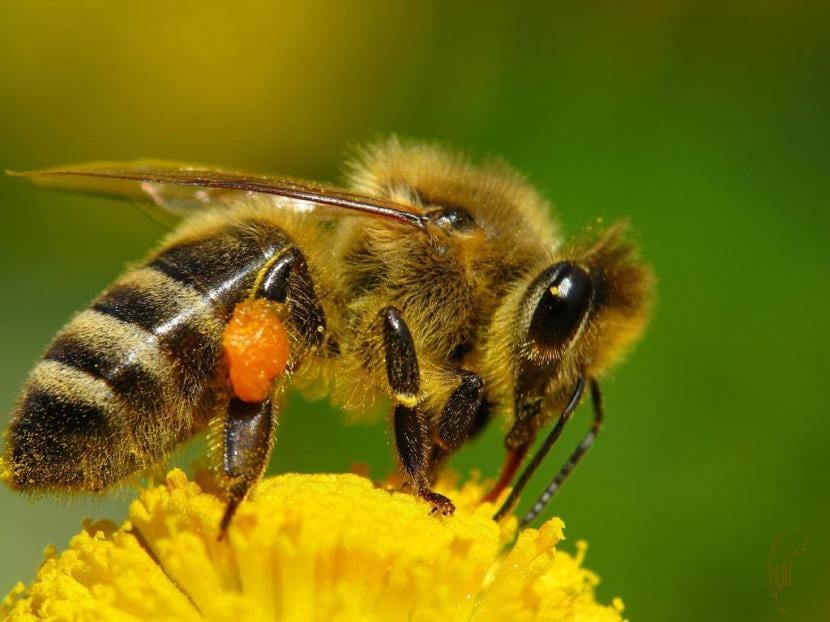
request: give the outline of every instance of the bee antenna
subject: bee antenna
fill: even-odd
[[[591,447],[602,426],[604,411],[601,391],[596,380],[591,378],[590,384],[591,398],[594,411],[594,418],[590,429],[565,463],[531,508],[521,519],[519,525],[523,528],[533,521],[541,512]]]
[[[493,516],[493,520],[498,521],[511,511],[528,482],[561,434],[565,425],[580,402],[584,391],[585,383],[585,377],[580,374],[574,390],[568,402],[562,411],[555,425],[518,478],[511,492],[497,513]],[[541,503],[540,510],[546,504],[548,499]],[[535,504],[534,509],[540,504],[543,494],[539,501]],[[526,515],[522,520],[521,526],[525,525]]]

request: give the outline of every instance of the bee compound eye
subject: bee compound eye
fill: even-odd
[[[593,291],[591,279],[581,267],[569,262],[562,262],[553,265],[540,274],[531,285],[528,292],[531,303],[535,299],[536,303],[528,330],[528,337],[531,344],[542,349],[556,349],[567,343],[579,327],[590,305]]]

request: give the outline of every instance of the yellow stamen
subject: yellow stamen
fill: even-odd
[[[459,489],[438,486],[457,503],[454,517],[429,517],[427,504],[411,495],[383,489],[356,475],[285,475],[262,480],[251,499],[242,504],[224,540],[218,540],[218,525],[225,506],[211,477],[202,472],[193,483],[179,470],[172,470],[164,485],[144,490],[130,508],[128,521],[119,528],[108,522],[87,523],[62,554],[49,553],[31,586],[16,585],[0,607],[0,613],[12,620],[107,620],[118,622],[145,620],[220,620],[343,621],[372,620],[445,621],[566,620],[620,622],[622,606],[618,599],[610,607],[594,602],[595,575],[581,567],[584,544],[578,545],[576,557],[554,549],[562,538],[563,522],[554,518],[538,530],[526,529],[507,553],[503,547],[515,537],[516,521],[512,517],[500,526],[491,520],[495,505],[480,502],[482,487],[472,482]]]

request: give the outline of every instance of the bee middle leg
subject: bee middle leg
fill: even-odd
[[[448,516],[454,512],[455,507],[451,500],[440,494],[431,490],[429,483],[429,458],[431,454],[432,445],[425,415],[419,409],[401,404],[396,404],[394,411],[394,424],[396,445],[400,462],[405,475],[418,496],[426,500],[433,505],[431,513],[439,512]]]
[[[425,413],[417,406],[417,395],[420,389],[419,368],[412,336],[398,309],[390,306],[380,310],[382,324],[387,380],[397,402],[393,411],[393,418],[396,446],[400,463],[406,477],[418,496],[432,504],[432,513],[438,512],[449,516],[456,508],[450,499],[431,490],[429,482],[430,457],[434,446]]]

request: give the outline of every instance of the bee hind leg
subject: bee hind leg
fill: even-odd
[[[277,407],[270,398],[259,402],[248,402],[232,397],[225,420],[222,441],[222,470],[228,481],[228,503],[220,525],[220,538],[224,535],[238,507],[252,486],[260,479],[267,467],[274,442],[277,422]],[[306,351],[320,349],[325,340],[326,322],[323,309],[315,290],[305,257],[296,246],[288,246],[260,273],[254,297],[287,305],[289,320],[300,337],[301,351],[291,353],[292,360],[298,360]],[[281,381],[279,374],[274,380],[276,384],[271,386],[271,396],[275,395]]]
[[[228,480],[228,503],[220,525],[220,539],[224,535],[239,505],[253,484],[259,480],[267,466],[274,441],[277,418],[270,398],[260,403],[249,403],[234,397],[230,402],[224,426],[222,471]]]
[[[290,320],[307,345],[313,348],[321,347],[325,338],[326,321],[323,308],[316,293],[306,260],[298,248],[292,246],[279,255],[262,276],[262,280],[256,296],[288,305]]]

